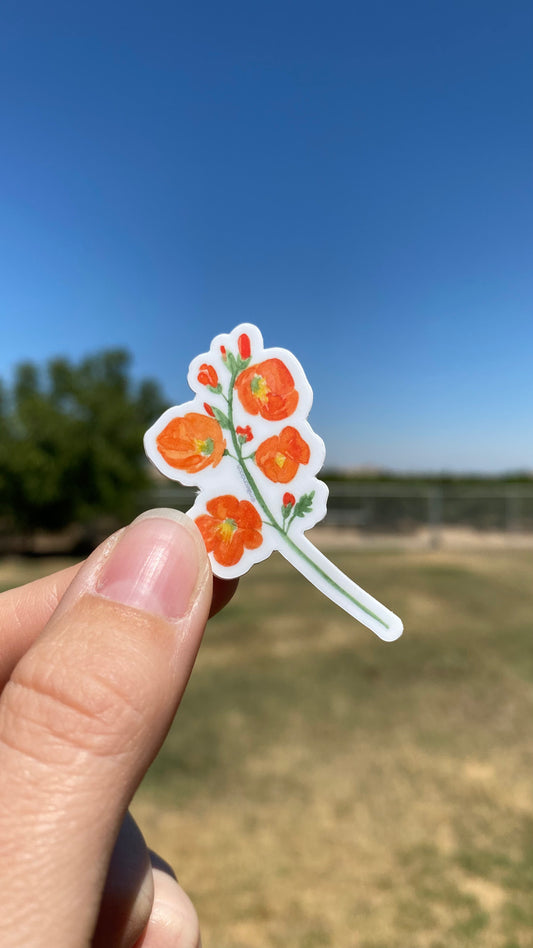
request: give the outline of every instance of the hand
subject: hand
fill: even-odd
[[[160,747],[184,692],[208,617],[230,599],[237,582],[213,581],[202,538],[190,519],[173,511],[150,511],[107,540],[84,563],[0,596],[0,835],[1,948],[134,948],[195,948],[201,943],[196,912],[166,865],[147,850],[138,828],[125,812],[138,785]]]

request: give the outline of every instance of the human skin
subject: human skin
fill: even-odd
[[[0,869],[0,943],[3,948],[164,948],[195,948],[201,944],[196,912],[169,868],[157,855],[150,853],[127,808],[140,781],[164,740],[188,681],[207,619],[230,600],[237,583],[213,580],[202,537],[190,519],[172,510],[149,511],[104,542],[84,563],[0,595],[0,613]]]

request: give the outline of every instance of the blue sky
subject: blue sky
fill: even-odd
[[[105,347],[126,346],[134,356],[134,375],[158,377],[171,404],[190,398],[185,379],[188,363],[216,334],[248,319],[261,327],[267,345],[286,345],[302,360],[316,395],[310,421],[326,442],[329,465],[377,464],[402,469],[493,471],[533,467],[533,273],[532,108],[533,6],[520,0],[426,0],[218,2],[34,2],[3,0],[0,23],[0,376],[8,380],[16,362],[65,354],[75,359]]]

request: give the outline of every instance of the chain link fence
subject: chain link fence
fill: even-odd
[[[329,486],[328,512],[322,526],[347,530],[352,529],[363,535],[413,535],[424,528],[436,543],[443,528],[466,527],[481,534],[498,532],[504,534],[533,533],[533,485],[473,486],[458,483],[425,485],[415,484],[361,484],[332,482]],[[155,486],[143,500],[143,505],[168,506],[186,510],[192,505],[196,491],[192,489],[166,483]]]

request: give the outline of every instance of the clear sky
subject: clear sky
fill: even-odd
[[[533,467],[533,121],[533,6],[529,0],[300,0],[90,1],[3,0],[0,13],[0,376],[8,379],[17,361],[63,354],[76,358],[105,347],[128,346],[134,357],[134,375],[158,377],[171,404],[189,399],[185,376],[190,358],[208,348],[212,336],[246,319],[260,325],[266,344],[287,346],[302,360],[316,395],[310,421],[326,442],[329,465],[376,464],[402,469],[497,470]]]

